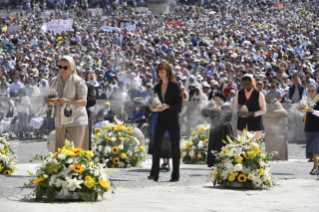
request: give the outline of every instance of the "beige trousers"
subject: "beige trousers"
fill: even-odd
[[[57,152],[58,148],[63,148],[65,139],[70,140],[68,141],[73,141],[75,147],[78,147],[88,150],[89,146],[88,125],[81,125],[83,126],[64,127],[55,129],[56,140],[56,144],[55,149]]]

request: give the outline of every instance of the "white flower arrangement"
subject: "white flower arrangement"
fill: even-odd
[[[182,152],[182,161],[187,164],[194,164],[200,162],[204,162],[206,161],[207,153],[208,137],[209,131],[209,126],[205,124],[205,126],[199,127],[199,129],[198,130],[193,132],[188,140],[183,140],[183,146],[181,150]]]
[[[14,148],[9,146],[6,140],[6,136],[3,135],[0,129],[0,175],[11,175],[14,173],[17,160],[18,157]]]
[[[36,187],[32,193],[26,196],[30,198],[36,197],[34,198],[38,201],[50,202],[56,199],[82,199],[86,201],[97,201],[98,196],[103,197],[103,193],[110,191],[114,192],[114,186],[109,177],[113,170],[108,170],[95,160],[93,151],[87,151],[80,148],[75,148],[73,142],[65,141],[64,147],[53,154],[48,151],[46,156],[35,156],[32,160],[44,160],[41,166],[37,167],[35,174],[29,171],[28,172],[31,177],[29,184],[25,185],[24,189],[35,185]]]
[[[208,176],[209,179],[212,179],[214,185],[220,185],[223,187],[228,187],[235,183],[239,183],[243,187],[247,188],[260,189],[266,189],[272,186],[276,185],[270,172],[271,168],[267,161],[273,161],[275,152],[267,154],[263,154],[260,150],[259,141],[261,140],[253,141],[254,134],[247,132],[244,129],[243,135],[236,138],[235,141],[231,140],[227,135],[228,144],[226,141],[222,141],[226,144],[220,151],[221,152],[213,151],[211,152],[216,155],[216,167]]]
[[[104,127],[104,129],[96,128],[93,130],[97,133],[92,136],[92,150],[94,151],[95,155],[99,156],[99,161],[107,166],[107,167],[112,168],[141,167],[141,162],[144,157],[145,149],[143,146],[139,146],[140,144],[139,140],[133,136],[133,131],[134,127],[128,126],[129,127],[124,126],[121,122],[115,119],[116,122],[111,124]]]

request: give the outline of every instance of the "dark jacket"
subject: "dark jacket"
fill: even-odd
[[[319,124],[318,126],[319,121],[319,117],[312,114],[313,113],[307,112],[306,115],[306,121],[304,131],[307,132],[319,132]],[[319,102],[317,102],[313,107],[314,110],[319,110]]]
[[[163,101],[162,96],[161,87],[162,83],[157,84],[154,89],[154,93],[156,93],[162,103],[165,103],[170,106],[170,108],[159,113],[158,118],[159,119],[177,119],[181,110],[182,106],[182,96],[180,86],[176,83],[171,81],[168,85],[165,97],[165,101]]]
[[[289,89],[289,99],[291,100],[292,97],[295,91],[295,87],[293,84]],[[302,95],[305,88],[301,85],[299,83],[298,88],[300,99],[301,100],[302,99]]]
[[[86,83],[87,87],[88,87],[87,102],[86,108],[88,116],[88,118],[90,118],[91,112],[89,109],[91,107],[95,105],[96,104],[96,100],[95,91],[94,93],[95,89],[94,86],[88,83]]]
[[[260,110],[259,101],[259,96],[260,92],[256,89],[252,92],[252,96],[250,98],[248,102],[247,101],[245,95],[244,89],[240,89],[238,93],[238,104],[239,106],[246,105],[248,109],[249,112],[255,112]],[[251,131],[259,131],[264,129],[261,115],[256,117],[242,118],[238,117],[237,126],[237,130],[241,130],[241,131],[246,128],[246,124],[248,126],[248,130]]]
[[[114,120],[115,114],[110,107],[110,111],[109,109],[108,114],[104,116],[103,113],[103,109],[100,110],[96,116],[97,120],[99,119],[97,118],[103,117],[104,120],[108,120],[109,122],[113,122]]]

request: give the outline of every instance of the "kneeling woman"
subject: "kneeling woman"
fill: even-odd
[[[211,151],[215,150],[219,152],[224,145],[225,144],[221,141],[224,140],[226,141],[226,136],[227,134],[230,138],[233,136],[233,132],[232,127],[230,123],[232,116],[232,109],[230,105],[224,103],[226,100],[223,94],[221,93],[216,93],[215,96],[215,100],[217,107],[210,109],[206,108],[202,110],[202,115],[205,117],[210,117],[211,121],[208,146],[207,161],[208,167],[211,167],[215,165],[215,160],[216,156],[213,155]]]
[[[315,174],[319,175],[318,167],[318,163],[319,151],[319,124],[318,126],[319,120],[319,96],[317,93],[317,89],[315,85],[311,84],[309,85],[308,86],[308,92],[310,97],[310,101],[314,104],[314,106],[307,109],[306,114],[305,128],[306,142],[306,157],[309,158],[313,158],[314,162],[313,168],[310,173],[311,175],[315,175]]]

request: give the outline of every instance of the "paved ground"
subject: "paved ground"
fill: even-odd
[[[319,185],[319,181],[309,174],[313,164],[308,162],[304,157],[305,144],[289,144],[289,161],[283,162],[272,162],[272,174],[278,178],[278,182],[281,186],[270,191],[262,191],[222,190],[217,187],[213,187],[211,183],[207,182],[206,176],[209,172],[209,168],[205,165],[181,165],[181,178],[179,182],[175,183],[169,183],[170,173],[161,173],[158,183],[146,179],[149,174],[151,165],[151,156],[147,155],[146,160],[143,164],[143,168],[117,169],[112,173],[112,178],[117,188],[114,198],[110,197],[105,201],[94,204],[94,208],[99,209],[106,208],[110,206],[118,211],[123,211],[134,208],[133,211],[145,211],[147,210],[137,210],[143,206],[143,209],[152,207],[152,211],[196,211],[215,211],[232,211],[230,206],[227,201],[238,204],[249,211],[252,211],[253,207],[257,207],[256,211],[303,211],[311,209],[319,204],[312,203],[311,199],[315,196],[319,197],[318,193],[314,193],[316,185]],[[20,187],[27,183],[29,178],[27,170],[33,171],[40,163],[29,163],[29,160],[36,154],[45,154],[46,146],[46,139],[26,141],[10,140],[8,144],[17,146],[19,158],[17,170],[13,176],[0,176],[0,212],[25,211],[24,207],[30,207],[34,211],[49,211],[54,209],[46,206],[44,209],[42,204],[27,203],[21,201],[21,195],[31,192],[31,188],[20,193]],[[55,210],[62,211],[75,211],[85,205],[83,209],[92,206],[85,203],[78,204],[70,203],[67,210],[63,209],[63,204],[53,204]],[[294,190],[295,196],[291,196],[290,191]],[[143,201],[136,203],[139,199],[143,199]],[[286,204],[287,209],[281,204]],[[310,198],[307,202],[305,197]],[[246,200],[250,202],[241,202]]]

